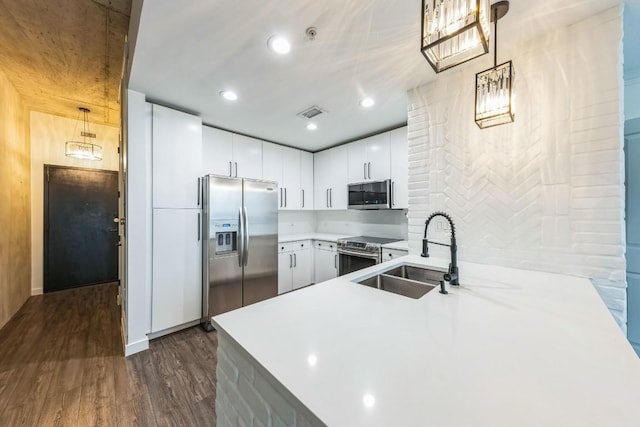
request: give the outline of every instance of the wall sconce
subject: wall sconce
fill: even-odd
[[[97,136],[93,133],[88,132],[88,114],[90,110],[83,107],[79,107],[79,111],[83,113],[83,130],[81,134],[83,138],[83,142],[70,140],[65,142],[65,156],[88,160],[98,161],[103,159],[102,148],[100,145],[94,144],[86,141],[86,137],[94,138]],[[79,119],[76,122],[76,128]],[[75,134],[75,127],[74,129],[74,136]]]
[[[437,73],[463,63],[484,54],[489,52],[489,0],[422,0],[422,30],[421,51],[433,69]]]
[[[514,96],[513,92],[514,70],[511,60],[497,66],[497,21],[509,11],[509,1],[499,1],[491,6],[491,20],[494,24],[494,67],[476,74],[475,113],[475,122],[482,129],[507,123],[514,122]]]

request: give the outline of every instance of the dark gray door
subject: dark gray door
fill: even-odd
[[[84,169],[45,165],[44,179],[44,292],[49,292],[89,285],[118,281],[118,225],[112,221],[118,217],[118,172]]]
[[[640,162],[640,118],[625,122],[625,144],[626,196],[626,234],[627,246],[626,250],[627,260],[627,302],[628,306],[627,333],[629,340],[638,354],[640,354],[640,170],[638,166]]]

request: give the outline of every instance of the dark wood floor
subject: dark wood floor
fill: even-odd
[[[197,326],[150,342],[150,350],[127,358],[123,357],[119,320],[119,308],[115,302],[117,286],[111,284],[83,288],[32,297],[0,332],[0,426],[215,426],[215,378],[217,337],[215,332],[207,333]]]

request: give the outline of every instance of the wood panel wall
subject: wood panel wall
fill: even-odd
[[[29,115],[26,107],[21,98],[2,70],[0,70],[0,327],[4,326],[10,318],[14,315],[30,296],[31,269],[30,246],[30,158]]]

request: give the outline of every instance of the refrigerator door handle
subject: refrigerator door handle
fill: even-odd
[[[243,229],[244,243],[243,247],[244,255],[244,260],[243,265],[247,267],[249,255],[249,232],[250,234],[248,223],[248,212],[246,207],[243,207],[244,226]]]
[[[238,230],[239,230],[237,238],[238,254],[238,263],[241,268],[243,266],[244,250],[244,234],[243,219],[243,215],[242,208],[238,208]]]

